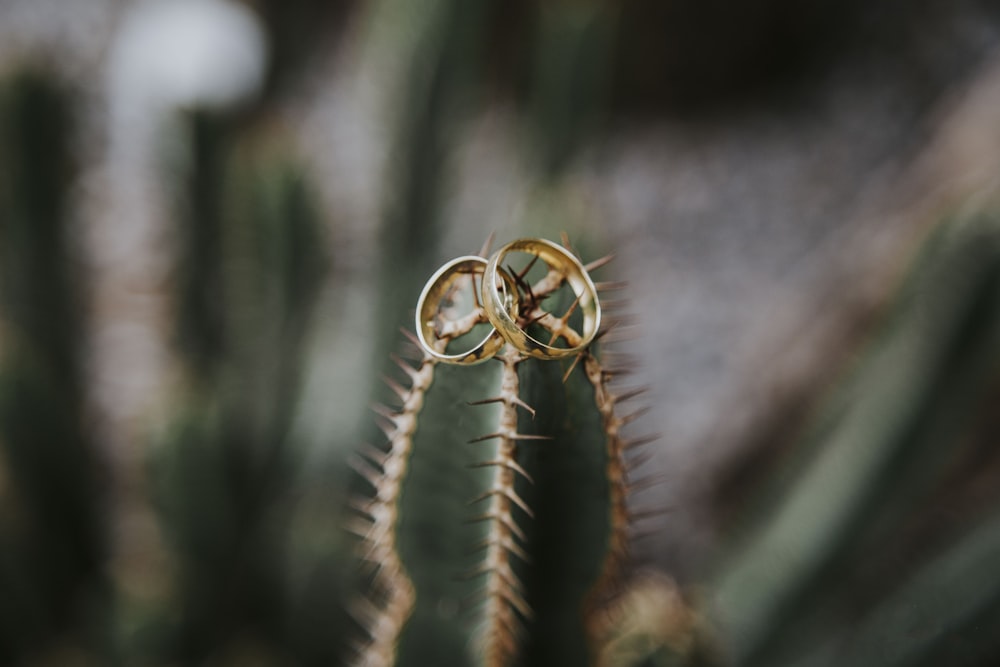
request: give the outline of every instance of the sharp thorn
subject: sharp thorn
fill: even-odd
[[[615,257],[614,253],[610,253],[604,256],[586,264],[584,267],[586,271],[591,272],[603,267],[612,261]]]
[[[504,402],[504,397],[493,397],[495,398],[490,398],[473,401],[468,401],[466,405],[473,406],[483,405]]]
[[[398,430],[396,424],[392,421],[384,418],[377,414],[375,421],[377,426],[390,441],[396,436]]]
[[[416,380],[417,371],[416,369],[396,354],[390,354],[390,359],[406,373],[412,380]]]
[[[364,443],[358,447],[358,454],[380,467],[384,466],[386,459],[388,461],[389,453],[378,448],[368,443]]]
[[[555,439],[551,436],[540,435],[530,434],[515,434],[509,437],[511,440],[520,441],[548,441]]]
[[[658,517],[667,515],[673,512],[675,508],[671,508],[661,508],[645,510],[633,511],[628,512],[628,518],[630,522],[637,522],[645,519]]]
[[[349,456],[347,464],[375,489],[379,489],[379,482],[381,478],[381,473],[375,469],[372,465],[359,456]]]
[[[622,442],[623,449],[632,449],[644,446],[645,445],[653,443],[661,438],[661,434],[651,434],[649,435],[641,436],[629,439]]]
[[[641,386],[623,392],[614,396],[616,403],[621,403],[645,394],[650,391],[650,386]]]
[[[633,422],[650,411],[650,406],[645,406],[623,416],[617,418],[620,425],[626,425]]]
[[[408,397],[410,392],[398,382],[389,376],[382,373],[381,378],[383,383],[387,385],[400,400],[405,401]]]
[[[400,327],[400,330],[404,337],[411,343],[416,346],[417,350],[423,350],[420,342],[415,333],[404,327]]]
[[[494,243],[496,234],[495,231],[491,231],[479,251],[479,256],[484,258],[488,257],[490,253],[490,249]]]
[[[394,410],[383,404],[379,403],[371,403],[368,408],[374,412],[374,413],[394,423],[395,423],[395,419],[398,415]]]
[[[629,492],[634,492],[654,487],[666,482],[666,477],[663,475],[656,474],[658,475],[653,475],[633,481],[629,481],[627,485]]]
[[[513,470],[522,476],[527,482],[534,484],[534,480],[517,462],[512,459],[507,460],[493,460],[470,464],[468,468],[497,467],[504,467]]]
[[[501,397],[494,397],[496,398],[491,398],[467,402],[467,405],[473,406],[497,403],[506,403],[508,399]],[[533,408],[518,397],[515,396],[509,399],[509,402],[522,408],[531,414],[532,418],[535,418],[536,412]]]
[[[627,460],[625,466],[626,472],[630,473],[640,467],[644,465],[654,458],[654,452],[646,451],[639,455],[631,457]]]
[[[504,434],[498,433],[493,433],[478,437],[468,441],[468,444],[472,444],[486,441],[498,438],[502,438]]]
[[[571,252],[575,255],[577,254],[573,249],[571,245],[568,233],[565,229],[560,232],[560,239],[563,247]]]
[[[540,256],[535,255],[529,262],[521,272],[517,272],[510,269],[510,273],[515,276],[516,276],[518,281],[523,281],[528,272],[530,271],[538,260]]]
[[[562,383],[564,384],[567,382],[573,371],[577,366],[584,355],[580,354],[575,356],[575,357],[562,377]]]

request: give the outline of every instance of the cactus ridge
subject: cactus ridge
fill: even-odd
[[[491,498],[488,512],[480,518],[490,520],[485,561],[481,568],[487,579],[485,586],[486,600],[486,627],[482,632],[484,654],[489,665],[506,665],[515,654],[521,627],[515,612],[525,619],[531,619],[532,612],[525,598],[524,585],[513,569],[511,556],[517,556],[522,562],[528,562],[529,558],[522,545],[526,540],[525,533],[517,524],[512,505],[517,505],[528,517],[533,518],[534,514],[515,489],[516,473],[520,467],[517,463],[518,442],[522,440],[547,438],[518,433],[518,408],[523,407],[533,416],[536,412],[520,398],[517,366],[523,359],[523,355],[507,348],[498,358],[503,365],[498,402],[502,404],[498,432],[485,437],[498,441],[491,461],[495,461],[493,478],[490,490],[479,499]],[[525,472],[522,477],[531,480]]]
[[[396,543],[395,529],[398,518],[398,499],[409,461],[418,414],[423,404],[424,395],[433,382],[436,361],[428,356],[415,368],[397,357],[397,364],[408,377],[411,386],[407,389],[393,379],[386,377],[384,382],[404,402],[399,410],[393,411],[384,406],[374,406],[381,419],[380,424],[388,440],[388,450],[384,451],[368,446],[360,453],[366,457],[353,459],[356,470],[371,484],[375,492],[372,498],[353,504],[360,513],[358,525],[354,532],[361,537],[360,549],[362,560],[373,568],[372,599],[362,598],[354,610],[356,619],[368,635],[369,642],[358,647],[358,666],[372,667],[393,664],[400,633],[413,608],[415,597],[414,587],[400,559]]]
[[[486,432],[467,440],[469,448],[489,447],[481,459],[463,466],[488,473],[479,491],[466,501],[472,515],[465,522],[483,526],[486,531],[469,545],[476,564],[463,573],[456,571],[452,579],[475,582],[475,591],[465,602],[476,607],[475,650],[482,664],[499,667],[516,662],[527,627],[536,618],[522,576],[532,559],[528,523],[536,514],[522,492],[535,485],[519,454],[520,442],[552,440],[546,433],[531,432],[537,408],[522,397],[520,366],[526,362],[546,365],[554,362],[532,359],[509,344],[493,358],[501,365],[499,374],[486,398],[464,399],[465,406],[494,406],[489,418],[473,420]],[[372,406],[388,442],[386,448],[363,447],[354,462],[356,471],[374,488],[373,496],[353,503],[360,516],[352,531],[360,535],[361,558],[373,573],[369,596],[358,604],[354,614],[369,637],[357,647],[358,666],[394,665],[407,621],[414,616],[420,589],[407,572],[400,549],[399,534],[403,488],[415,454],[414,437],[439,361],[423,350],[415,366],[394,356],[410,386],[389,377],[383,378],[390,391],[402,402],[402,407]],[[626,452],[655,440],[651,437],[625,438],[621,430],[644,413],[644,408],[622,414],[622,404],[643,394],[644,388],[617,390],[613,386],[635,365],[631,359],[616,359],[610,368],[597,357],[594,344],[574,358],[562,378],[564,385],[576,369],[591,392],[604,453],[603,473],[607,486],[606,544],[594,562],[596,571],[578,604],[589,655],[596,656],[614,621],[614,601],[622,587],[634,523],[645,515],[630,512],[626,500],[632,486]],[[581,342],[580,334],[568,323],[580,300],[573,299],[561,316],[543,308],[543,303],[564,285],[566,277],[553,267],[531,285],[526,278],[534,261],[520,271],[507,268],[522,293],[518,323],[522,328],[534,327],[574,348]],[[438,350],[489,321],[477,297],[472,312],[463,314],[443,307],[435,327]],[[609,331],[619,329],[624,320],[606,322],[596,339],[603,340]],[[606,257],[586,265],[587,270],[599,268],[611,259]],[[619,283],[602,283],[602,289],[620,289]],[[474,276],[467,277],[476,295]]]

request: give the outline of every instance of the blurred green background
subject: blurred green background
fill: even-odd
[[[346,496],[358,486],[344,460],[374,432],[368,407],[426,277],[447,258],[476,251],[488,235],[569,237],[588,253],[617,255],[602,277],[624,281],[636,324],[618,348],[632,355],[653,409],[635,429],[662,434],[644,467],[661,482],[634,494],[634,506],[651,512],[635,542],[636,570],[677,582],[685,611],[640,603],[623,635],[635,638],[634,664],[992,665],[1000,659],[1000,7],[986,0],[855,1],[521,0],[287,0],[3,0],[0,4],[0,665],[341,665],[355,629],[344,608],[357,583],[350,539],[342,529]]]

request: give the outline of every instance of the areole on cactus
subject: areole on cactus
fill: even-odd
[[[615,321],[602,323],[598,293],[618,285],[592,282],[589,273],[606,264],[608,257],[583,265],[569,247],[538,239],[523,239],[506,245],[489,258],[470,255],[445,264],[429,281],[417,309],[414,364],[396,356],[406,380],[385,379],[402,405],[375,408],[388,442],[384,448],[366,447],[355,464],[374,492],[355,503],[360,515],[352,529],[361,536],[361,554],[372,575],[369,594],[358,600],[353,611],[368,635],[358,647],[358,665],[429,665],[591,664],[598,662],[628,557],[629,514],[626,451],[650,441],[647,437],[627,439],[621,429],[643,411],[624,414],[621,405],[642,392],[618,386],[625,367],[608,367],[599,349]]]

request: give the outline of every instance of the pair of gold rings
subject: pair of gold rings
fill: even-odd
[[[492,358],[506,343],[528,356],[543,359],[555,359],[580,353],[592,342],[600,326],[601,310],[596,288],[586,269],[573,253],[545,239],[519,239],[502,246],[487,259],[477,256],[463,256],[450,261],[438,269],[427,282],[418,300],[416,312],[416,334],[421,347],[436,360],[454,364],[473,364]],[[556,294],[565,284],[571,290],[572,302],[561,316],[542,309],[542,301]],[[469,350],[456,353],[447,351],[451,342],[470,334],[483,324],[489,327],[488,333]],[[460,315],[454,305],[457,293],[465,283],[471,286],[473,306],[468,314]],[[504,261],[513,253],[522,253],[533,258],[520,273],[504,265]],[[528,274],[538,259],[548,266],[547,272],[532,285],[528,280]],[[547,343],[536,338],[546,332],[552,337]],[[474,284],[477,276],[482,277],[479,288]]]

